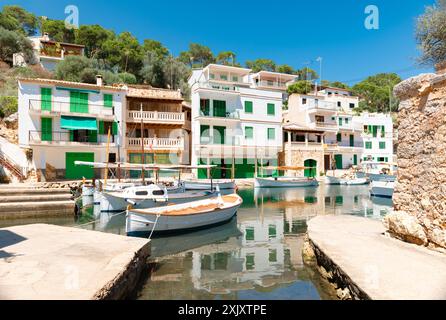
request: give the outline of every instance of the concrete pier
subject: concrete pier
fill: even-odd
[[[143,273],[147,267],[147,259],[150,254],[150,240],[122,236],[80,229],[40,224],[34,224],[0,229],[0,299],[37,299],[49,299],[53,300],[66,299],[74,300],[93,299],[122,299],[131,296],[134,292]]]
[[[397,300],[428,299],[442,300],[446,299],[446,255],[426,248],[407,243],[385,236],[382,222],[360,217],[348,216],[318,216],[308,222],[308,235],[310,244],[314,251],[318,264],[327,272],[326,277],[330,281],[335,282],[341,290],[348,289],[353,298],[362,299]]]

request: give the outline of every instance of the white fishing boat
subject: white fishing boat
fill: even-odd
[[[395,163],[379,162],[365,161],[361,162],[361,170],[362,172],[357,175],[360,177],[368,177],[372,181],[382,181],[395,182],[398,169],[398,165]]]
[[[154,233],[186,231],[207,227],[227,222],[233,218],[243,201],[236,193],[230,195],[220,196],[210,199],[202,200],[157,208],[142,209],[128,208],[126,219],[126,231],[128,235],[135,235],[139,233]]]
[[[120,182],[116,183],[109,183],[101,188],[101,187],[97,184],[94,190],[93,199],[95,205],[99,205],[100,204],[103,197],[102,192],[121,192],[125,189],[127,188],[136,186],[136,184],[132,182]]]
[[[279,177],[275,178],[255,178],[255,183],[254,181],[255,188],[275,188],[296,187],[317,187],[319,184],[317,180],[313,179],[293,177]]]
[[[346,178],[330,176],[326,176],[325,179],[325,184],[328,185],[364,185],[369,183],[369,182],[368,178],[364,178],[354,177],[351,178],[347,177]]]
[[[221,190],[233,190],[237,187],[236,186],[234,181],[218,180],[191,180],[187,181],[184,181],[184,185],[186,190],[207,190],[216,189],[217,185]]]
[[[372,181],[370,191],[371,196],[374,197],[392,198],[393,197],[395,182],[387,181]]]
[[[82,186],[82,196],[93,196],[95,188],[94,185],[90,184],[88,184],[84,183]]]

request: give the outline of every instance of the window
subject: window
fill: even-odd
[[[307,104],[307,99],[306,98],[302,98],[302,103],[303,105]]]
[[[274,140],[275,138],[275,129],[273,128],[268,128],[267,132],[267,136],[268,140]]]
[[[372,142],[366,142],[365,144],[365,148],[368,149],[372,149]]]
[[[342,135],[343,134],[339,133],[337,135],[337,142],[342,142]]]
[[[382,128],[381,133],[381,137],[384,138],[385,136],[385,126],[382,126],[381,130]]]
[[[104,107],[112,108],[113,106],[113,95],[111,94],[104,94],[103,97],[104,103]]]
[[[200,102],[200,110],[201,114],[205,116],[209,116],[210,114],[210,100],[208,99],[201,99]]]
[[[245,127],[245,139],[253,139],[253,127]]]
[[[268,230],[269,239],[271,239],[276,238],[277,234],[276,227],[275,225],[269,225]]]
[[[108,162],[111,163],[116,163],[116,153],[109,153],[109,157]]]
[[[245,101],[244,105],[245,107],[245,113],[253,113],[253,102],[251,101]]]
[[[51,111],[52,95],[52,89],[50,88],[41,88],[41,110]]]
[[[213,116],[216,117],[226,117],[226,101],[213,100]]]
[[[228,77],[227,79],[227,75],[222,75],[224,74],[220,75],[220,79],[223,80],[227,81]]]
[[[339,118],[338,121],[339,119],[339,126],[342,126],[343,124],[343,118]]]
[[[210,141],[210,126],[208,125],[201,125],[200,128],[200,143],[209,143]]]
[[[225,135],[226,127],[222,126],[214,126],[213,129],[213,138],[214,144],[225,144]]]
[[[277,262],[277,250],[275,249],[269,249],[269,262]]]
[[[246,256],[246,260],[245,267],[246,265],[246,270],[253,270],[255,267],[255,258],[254,254],[247,254]]]
[[[386,142],[379,142],[379,149],[386,149]]]
[[[338,101],[337,104],[338,107],[341,107],[342,106],[340,101]]]
[[[325,121],[325,120],[324,116],[322,116],[316,115],[315,118],[316,122],[319,123],[324,123]]]
[[[74,91],[70,91],[70,112],[79,113],[88,113],[88,93]]]
[[[41,118],[41,141],[52,141],[52,118]]]
[[[350,109],[354,109],[355,108],[355,104],[354,103],[350,103],[349,105]]]
[[[254,228],[252,227],[247,227],[245,230],[245,240],[249,241],[253,241],[255,237],[254,230]]]
[[[333,120],[331,121],[336,121],[336,118],[334,117],[330,118]]]
[[[232,79],[233,82],[238,82],[239,80],[238,81],[238,76],[233,76]]]
[[[273,104],[268,103],[267,106],[267,114],[270,115],[275,115],[275,105]]]
[[[210,79],[215,79],[215,74],[211,73],[210,74]]]
[[[349,124],[349,118],[345,118],[345,123],[346,125]]]

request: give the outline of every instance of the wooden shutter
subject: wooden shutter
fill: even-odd
[[[50,88],[41,88],[41,110],[51,111],[52,105],[52,89]]]
[[[41,118],[41,140],[44,141],[52,141],[52,118]]]

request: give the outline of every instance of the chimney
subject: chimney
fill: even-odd
[[[96,75],[97,86],[103,86],[103,79],[102,75]]]
[[[43,36],[43,40],[45,41],[49,41],[50,40],[49,35],[46,31]]]

